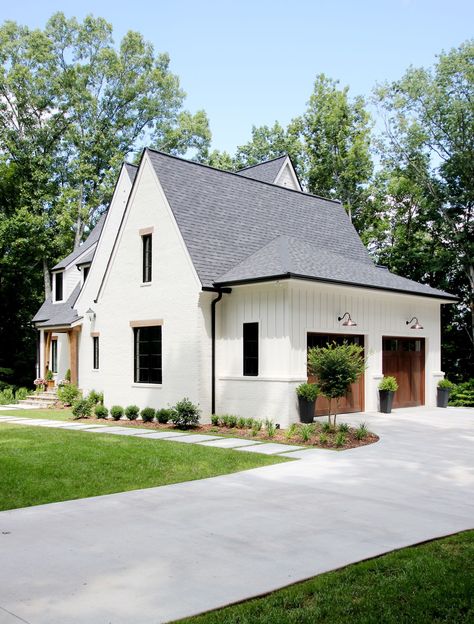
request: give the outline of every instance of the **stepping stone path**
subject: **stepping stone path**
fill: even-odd
[[[92,433],[129,436],[181,443],[196,444],[216,448],[221,448],[239,451],[259,453],[270,455],[281,455],[286,457],[297,458],[304,457],[305,453],[312,450],[299,446],[265,442],[234,437],[225,438],[220,436],[169,431],[157,431],[141,428],[132,428],[124,426],[116,426],[58,421],[47,419],[35,419],[24,417],[0,416],[0,425],[3,423],[72,430],[77,430],[87,433]]]

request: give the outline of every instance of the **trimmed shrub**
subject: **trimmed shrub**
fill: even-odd
[[[244,429],[246,426],[246,419],[241,417],[239,417],[237,421],[237,427],[240,429]]]
[[[311,403],[315,401],[319,394],[319,389],[316,384],[308,383],[303,383],[296,387],[296,392],[298,397],[303,399],[306,401]]]
[[[219,426],[219,416],[215,414],[212,414],[211,417],[211,421],[212,425],[217,426]]]
[[[0,404],[11,404],[16,402],[14,392],[13,386],[9,387],[5,387],[3,391],[1,392],[0,393]]]
[[[140,408],[138,406],[134,405],[130,405],[126,407],[125,412],[126,417],[131,421],[135,420],[137,419],[140,412]]]
[[[94,413],[97,418],[102,419],[106,419],[108,415],[108,409],[101,404],[97,404],[94,408]]]
[[[163,408],[156,411],[156,415],[157,421],[161,424],[166,424],[172,419],[173,411],[172,409],[168,408]]]
[[[84,418],[90,418],[92,411],[92,407],[90,403],[87,399],[78,399],[73,403],[72,408],[72,413],[75,419]]]
[[[451,390],[449,402],[449,406],[464,407],[474,407],[474,379],[470,379],[469,381],[458,384]]]
[[[154,420],[155,416],[155,409],[150,407],[145,407],[147,408],[142,409],[140,413],[143,422],[151,422]]]
[[[228,426],[231,428],[235,428],[238,420],[236,416],[230,415],[228,417]]]
[[[67,382],[71,382],[71,370],[69,369],[68,368],[65,374],[65,379]]]
[[[378,389],[382,391],[389,391],[396,392],[398,389],[398,383],[395,377],[391,376],[385,376],[387,377],[383,377],[381,381],[379,382]]]
[[[184,398],[173,407],[171,419],[175,426],[182,428],[186,428],[197,425],[199,423],[200,413],[199,407],[195,405],[187,398]]]
[[[103,405],[103,393],[101,392],[96,392],[95,390],[91,390],[87,398],[93,406],[94,405],[101,404]]]
[[[336,436],[335,437],[335,446],[339,448],[343,446],[345,444],[346,440],[346,435],[342,432],[338,432]]]
[[[24,387],[21,387],[16,391],[15,396],[16,401],[23,400],[28,396],[29,392],[29,390],[28,389]]]
[[[115,405],[111,407],[110,412],[112,418],[116,421],[120,420],[123,416],[124,412],[123,407]]]
[[[246,421],[246,428],[251,429],[253,425],[254,421],[254,419],[252,418],[247,418]]]
[[[66,405],[71,405],[81,397],[81,393],[77,386],[73,384],[66,384],[68,385],[63,385],[58,388],[58,399]]]

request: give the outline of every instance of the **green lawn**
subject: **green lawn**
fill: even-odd
[[[19,425],[0,424],[0,510],[10,509],[168,484],[211,477],[290,460],[251,453],[238,452],[195,445],[80,432],[38,428]]]
[[[320,576],[275,592],[270,595],[196,617],[180,620],[181,624],[439,624],[472,624],[474,620],[474,530],[447,538],[405,549]]]
[[[49,419],[54,420],[72,420],[72,413],[70,409],[66,409],[56,410],[47,408],[49,409],[36,409],[28,410],[22,409],[0,410],[0,416],[15,416],[27,418]]]

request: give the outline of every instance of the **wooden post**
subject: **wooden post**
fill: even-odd
[[[49,369],[50,355],[51,343],[52,331],[45,331],[45,339],[44,362],[44,376],[45,378]]]

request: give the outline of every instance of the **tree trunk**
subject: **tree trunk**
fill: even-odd
[[[49,298],[51,294],[51,281],[50,274],[46,260],[43,257],[43,267],[44,287],[45,299]]]
[[[84,222],[82,216],[83,191],[83,186],[81,183],[79,196],[78,201],[78,205],[76,225],[75,233],[74,248],[75,251],[78,248],[82,241],[82,237],[84,232]]]
[[[474,348],[474,265],[470,264],[468,268],[468,276],[470,288],[470,293],[469,302],[471,314],[471,319],[470,336],[471,342]]]

